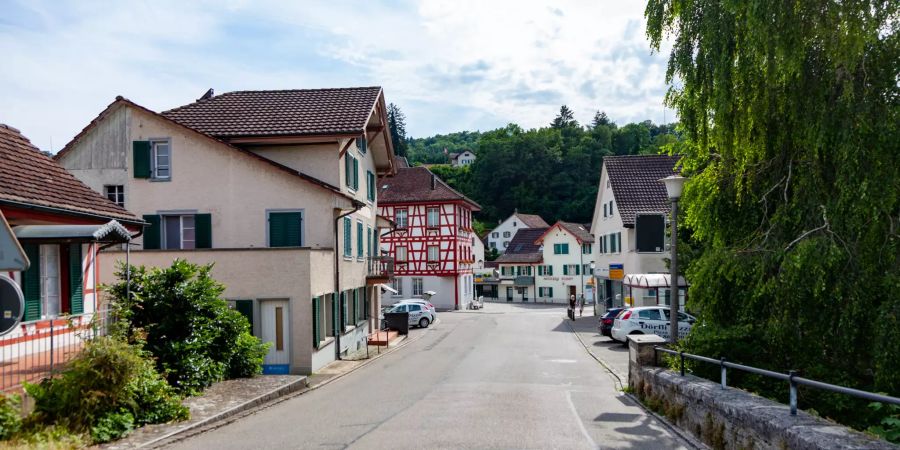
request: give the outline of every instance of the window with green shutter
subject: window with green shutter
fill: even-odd
[[[359,163],[358,159],[354,158],[353,159],[353,189],[358,191],[359,187]]]
[[[563,275],[569,275],[569,269],[568,265],[563,265]]]
[[[352,161],[353,157],[352,157],[349,152],[345,156],[345,180],[346,184],[349,188],[353,188],[352,177]]]
[[[146,179],[151,177],[151,145],[150,141],[133,141],[133,174],[134,178],[139,178]]]
[[[313,347],[317,349],[319,348],[320,341],[322,340],[320,325],[321,315],[320,311],[321,307],[320,303],[321,301],[321,297],[316,297],[312,299],[312,310]]]
[[[69,249],[69,281],[70,303],[71,315],[83,314],[84,310],[83,294],[82,248],[80,243],[72,243]]]
[[[376,183],[375,175],[371,171],[367,171],[367,197],[369,201],[375,201]]]
[[[352,257],[352,223],[349,218],[345,217],[343,221],[344,237],[344,244],[343,255],[346,257]]]
[[[343,327],[346,328],[349,324],[348,298],[349,294],[347,293],[350,291],[342,291],[341,294],[341,322]]]
[[[340,331],[340,302],[335,300],[336,294],[331,294],[332,314],[332,334],[336,336]]]
[[[552,298],[553,296],[553,287],[548,287],[549,293],[549,295],[548,296]]]
[[[195,214],[195,248],[200,249],[205,249],[212,248],[211,241],[211,214]]]
[[[353,320],[351,324],[354,325],[359,321],[359,293],[358,289],[353,289],[353,312],[352,314]]]
[[[367,320],[370,316],[369,310],[370,308],[368,294],[368,289],[366,288],[362,288],[363,298],[363,318]]]
[[[143,237],[143,249],[161,249],[161,216],[157,215],[145,215],[141,218],[149,225],[145,226]]]
[[[40,261],[40,250],[37,244],[23,243],[22,247],[26,255],[31,263],[28,270],[22,273],[22,288],[24,300],[24,310],[23,321],[32,321],[40,319],[41,315],[41,284]]]
[[[364,247],[363,243],[364,235],[363,229],[363,224],[360,220],[357,224],[357,257],[361,260],[364,256]]]
[[[269,212],[268,216],[269,228],[269,247],[303,247],[303,211],[294,211],[292,212]]]
[[[374,256],[373,247],[373,232],[371,227],[367,227],[367,242],[368,256],[370,257]]]

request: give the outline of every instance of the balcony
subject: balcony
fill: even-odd
[[[394,273],[394,261],[392,257],[387,256],[367,257],[367,285],[373,285],[387,283],[390,281]]]

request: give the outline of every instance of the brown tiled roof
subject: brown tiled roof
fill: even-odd
[[[537,228],[519,229],[513,237],[504,253],[498,257],[495,261],[503,264],[514,263],[537,263],[542,261],[543,257],[543,253],[540,244],[536,242],[541,236],[547,232],[549,228],[545,227],[541,228]]]
[[[663,183],[658,180],[674,174],[674,168],[680,157],[664,155],[633,155],[631,156],[610,156],[603,159],[608,174],[616,206],[625,227],[633,227],[636,213],[647,212],[670,212],[670,203]]]
[[[42,152],[16,129],[0,123],[0,202],[7,202],[60,209],[78,215],[94,216],[106,219],[114,219],[129,223],[141,224],[143,221],[88,187]]]
[[[564,229],[575,236],[577,239],[583,243],[594,243],[594,237],[590,233],[588,229],[582,224],[559,221],[553,226],[558,226]]]
[[[405,157],[399,156],[395,156],[394,159],[394,164],[396,168],[409,168],[410,166],[407,158]]]
[[[378,204],[453,201],[463,201],[467,203],[476,211],[480,211],[480,205],[452,188],[425,167],[420,166],[409,168],[399,168],[396,174],[390,177],[384,177],[378,180],[379,193]],[[434,189],[431,188],[432,178],[434,176]]]
[[[381,87],[249,91],[234,91],[215,96],[163,112],[164,116],[209,135],[221,138],[271,136],[326,135],[339,134],[358,134],[362,132],[381,94]]]
[[[545,228],[550,226],[543,218],[538,215],[530,214],[515,213],[519,218],[527,227],[532,228]]]

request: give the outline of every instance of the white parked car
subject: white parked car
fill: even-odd
[[[615,340],[627,344],[627,336],[638,334],[655,334],[668,340],[670,329],[670,312],[668,306],[652,306],[650,307],[637,307],[625,309],[615,318],[611,332],[611,337]],[[686,336],[697,318],[682,312],[678,312],[678,328],[679,338]]]
[[[428,327],[432,323],[433,323],[436,317],[425,305],[418,303],[413,303],[399,302],[386,311],[387,313],[407,312],[409,315],[409,325],[424,328]]]
[[[421,299],[403,299],[393,305],[404,303],[409,304],[415,303],[413,304],[419,304],[425,306],[432,314],[434,316],[433,319],[436,319],[436,309],[434,305],[429,301]]]

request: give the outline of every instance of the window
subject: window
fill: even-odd
[[[542,266],[538,266],[538,275],[545,276],[552,276],[553,274],[553,269],[552,265],[540,265]]]
[[[397,228],[407,228],[408,224],[408,210],[404,208],[405,209],[395,209],[395,220]]]
[[[489,241],[490,248],[495,249],[497,249],[497,242],[493,241],[491,241],[490,243]]]
[[[368,256],[373,257],[371,256],[375,256],[373,246],[373,231],[371,227],[367,227],[367,246]]]
[[[349,218],[345,217],[343,220],[344,236],[344,243],[343,256],[348,257],[352,257],[352,223]]]
[[[371,171],[367,171],[367,198],[369,202],[374,202],[376,197],[375,193],[376,189],[376,182],[375,175]]]
[[[559,244],[554,244],[554,254],[569,254],[569,247],[568,243],[557,243]]]
[[[613,202],[611,199],[609,202],[609,216],[611,217],[614,215],[613,210]]]
[[[303,246],[303,211],[292,211],[290,212],[269,212],[268,217],[268,224],[269,228],[268,233],[269,247],[299,247]]]
[[[513,221],[512,225],[513,227],[517,227],[517,222],[515,221]]]
[[[153,179],[162,180],[169,180],[171,176],[170,145],[169,140],[155,140],[151,142],[151,155],[152,177]]]
[[[427,210],[427,228],[437,228],[439,225],[439,208],[435,207],[428,207]]]
[[[124,185],[104,185],[104,193],[107,198],[111,201],[119,206],[124,207],[125,202],[124,195]]]
[[[21,273],[21,287],[24,300],[23,322],[52,318],[64,313],[76,315],[84,313],[82,266],[83,261],[82,247],[80,243],[66,244],[48,244],[42,245],[23,243],[22,247],[31,262],[29,269]]]
[[[504,241],[503,243],[503,247],[504,249],[508,247],[509,243],[509,241]]]
[[[393,295],[396,296],[402,296],[403,294],[402,283],[402,279],[400,278],[394,278],[391,282],[391,286],[397,293]]]
[[[580,270],[581,266],[577,264],[568,264],[563,266],[563,275],[579,275],[581,274]]]
[[[347,187],[353,190],[358,190],[359,186],[359,161],[348,152],[345,156],[345,175]]]
[[[407,247],[403,246],[397,246],[395,252],[395,257],[398,262],[406,262],[407,260]]]
[[[591,273],[590,265],[588,264],[582,264],[582,268],[581,269],[583,274],[588,275],[592,274]]]
[[[362,221],[357,221],[357,258],[362,259],[364,256],[364,248],[363,244],[364,234],[363,232],[364,228]]]
[[[610,247],[611,253],[618,253],[617,236],[616,234],[611,234],[610,237]]]
[[[41,310],[43,318],[54,317],[59,315],[61,311],[60,261],[60,247],[57,245],[40,245],[40,282],[41,304]]]
[[[412,278],[412,296],[423,296],[423,278]]]
[[[439,260],[439,246],[435,245],[429,245],[427,249],[427,257],[429,262],[438,262]]]
[[[503,233],[503,237],[505,238],[509,238],[511,235],[512,234],[508,231],[504,231]]]
[[[497,232],[492,232],[492,238],[497,238],[499,237],[499,233]]]
[[[553,296],[553,288],[551,287],[540,287],[539,290],[539,297],[546,298],[552,298]]]
[[[194,215],[163,215],[163,234],[162,241],[165,244],[164,249],[192,249],[196,248],[195,244],[196,232]]]
[[[592,245],[589,243],[586,243],[582,244],[582,254],[590,254]]]
[[[605,219],[608,215],[607,210],[607,205],[605,202],[603,205],[603,216]]]
[[[335,321],[335,317],[334,294],[329,294],[325,296],[324,305],[325,329],[325,333],[326,337],[333,337],[335,333],[334,332],[337,326]]]
[[[356,138],[356,145],[361,154],[365,154],[367,151],[367,141],[365,137],[365,135],[360,136],[362,137]]]
[[[514,267],[510,266],[501,266],[501,274],[504,276],[510,276],[514,275]]]
[[[659,309],[650,309],[646,310],[638,310],[638,318],[645,320],[663,320]]]

